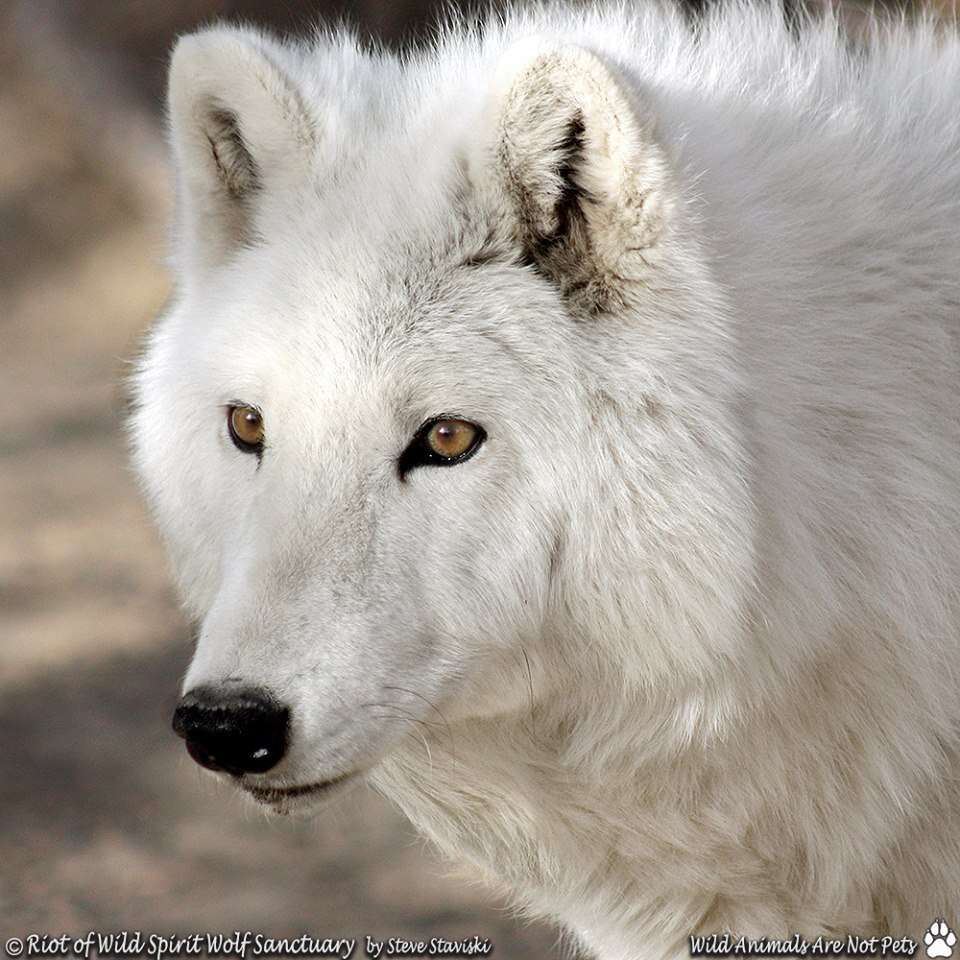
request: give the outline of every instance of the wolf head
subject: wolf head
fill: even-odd
[[[684,198],[644,100],[605,58],[547,36],[515,42],[451,40],[446,51],[402,61],[334,38],[307,49],[284,46],[252,31],[215,28],[180,40],[170,68],[169,116],[178,180],[175,300],[153,332],[135,380],[134,457],[170,552],[186,606],[200,627],[177,724],[195,756],[278,809],[310,804],[340,781],[361,775],[394,749],[410,724],[429,723],[440,706],[446,717],[486,717],[513,711],[599,669],[649,682],[705,674],[725,649],[737,612],[730,588],[744,569],[743,497],[736,480],[740,449],[726,410],[736,386],[728,365],[722,298],[708,276]]]

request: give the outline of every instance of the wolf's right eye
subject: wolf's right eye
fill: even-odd
[[[262,415],[256,408],[246,405],[231,405],[227,410],[227,419],[228,429],[231,439],[236,447],[243,452],[261,455],[263,450],[264,434],[264,427]]]

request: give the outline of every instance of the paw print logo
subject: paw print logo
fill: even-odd
[[[929,958],[950,958],[953,954],[953,948],[957,941],[957,936],[942,919],[936,919],[924,936],[924,942],[926,946],[926,953]]]

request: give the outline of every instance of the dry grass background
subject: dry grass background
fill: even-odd
[[[260,930],[277,935],[487,936],[496,943],[496,956],[518,960],[559,956],[553,931],[513,921],[503,905],[431,858],[396,812],[366,791],[313,824],[268,821],[251,813],[233,793],[210,785],[169,731],[169,718],[190,652],[188,627],[178,613],[159,548],[127,468],[122,430],[122,379],[138,340],[169,293],[162,262],[171,185],[159,133],[159,105],[166,52],[175,34],[219,15],[240,15],[294,30],[330,13],[345,12],[363,28],[391,40],[418,29],[430,15],[427,2],[364,3],[338,8],[296,3],[136,2],[26,0],[0,6],[0,821],[0,935],[122,929],[168,932]]]

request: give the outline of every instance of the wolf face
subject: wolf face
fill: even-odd
[[[180,40],[170,68],[170,118],[179,181],[178,296],[152,336],[136,381],[135,459],[164,533],[187,607],[201,626],[176,725],[196,757],[280,810],[312,805],[336,783],[366,772],[415,725],[509,712],[557,683],[550,666],[583,658],[584,638],[603,630],[611,669],[703,668],[721,646],[726,612],[698,599],[662,647],[651,624],[649,649],[635,650],[636,623],[681,604],[660,541],[695,533],[699,549],[742,558],[727,516],[745,514],[722,468],[737,452],[720,415],[698,419],[722,454],[693,477],[688,464],[703,459],[704,442],[692,430],[668,443],[663,421],[687,402],[679,384],[665,390],[672,361],[659,344],[670,318],[709,326],[720,301],[690,254],[666,160],[629,96],[601,60],[576,48],[534,40],[486,54],[492,65],[438,101],[388,57],[364,56],[343,41],[300,52],[244,31],[216,29]],[[700,382],[726,391],[719,344]],[[704,649],[699,617],[712,618],[711,648]],[[657,567],[644,590],[617,591]],[[623,469],[644,491],[610,482]],[[657,519],[664,502],[677,502],[668,525]],[[669,307],[656,293],[671,288]]]
[[[878,34],[854,57],[830,18],[795,29],[775,5],[721,4],[693,29],[665,4],[516,9],[481,35],[451,30],[430,50],[402,57],[364,53],[342,35],[286,47],[252,32],[218,28],[181,40],[171,61],[169,109],[178,180],[175,301],[155,328],[135,380],[134,457],[165,539],[199,641],[174,722],[194,756],[276,811],[308,810],[366,776],[442,848],[504,879],[527,909],[563,919],[600,957],[687,957],[691,931],[788,936],[793,932],[890,932],[945,914],[957,885],[956,716],[958,432],[956,398],[957,44],[929,25]]]

